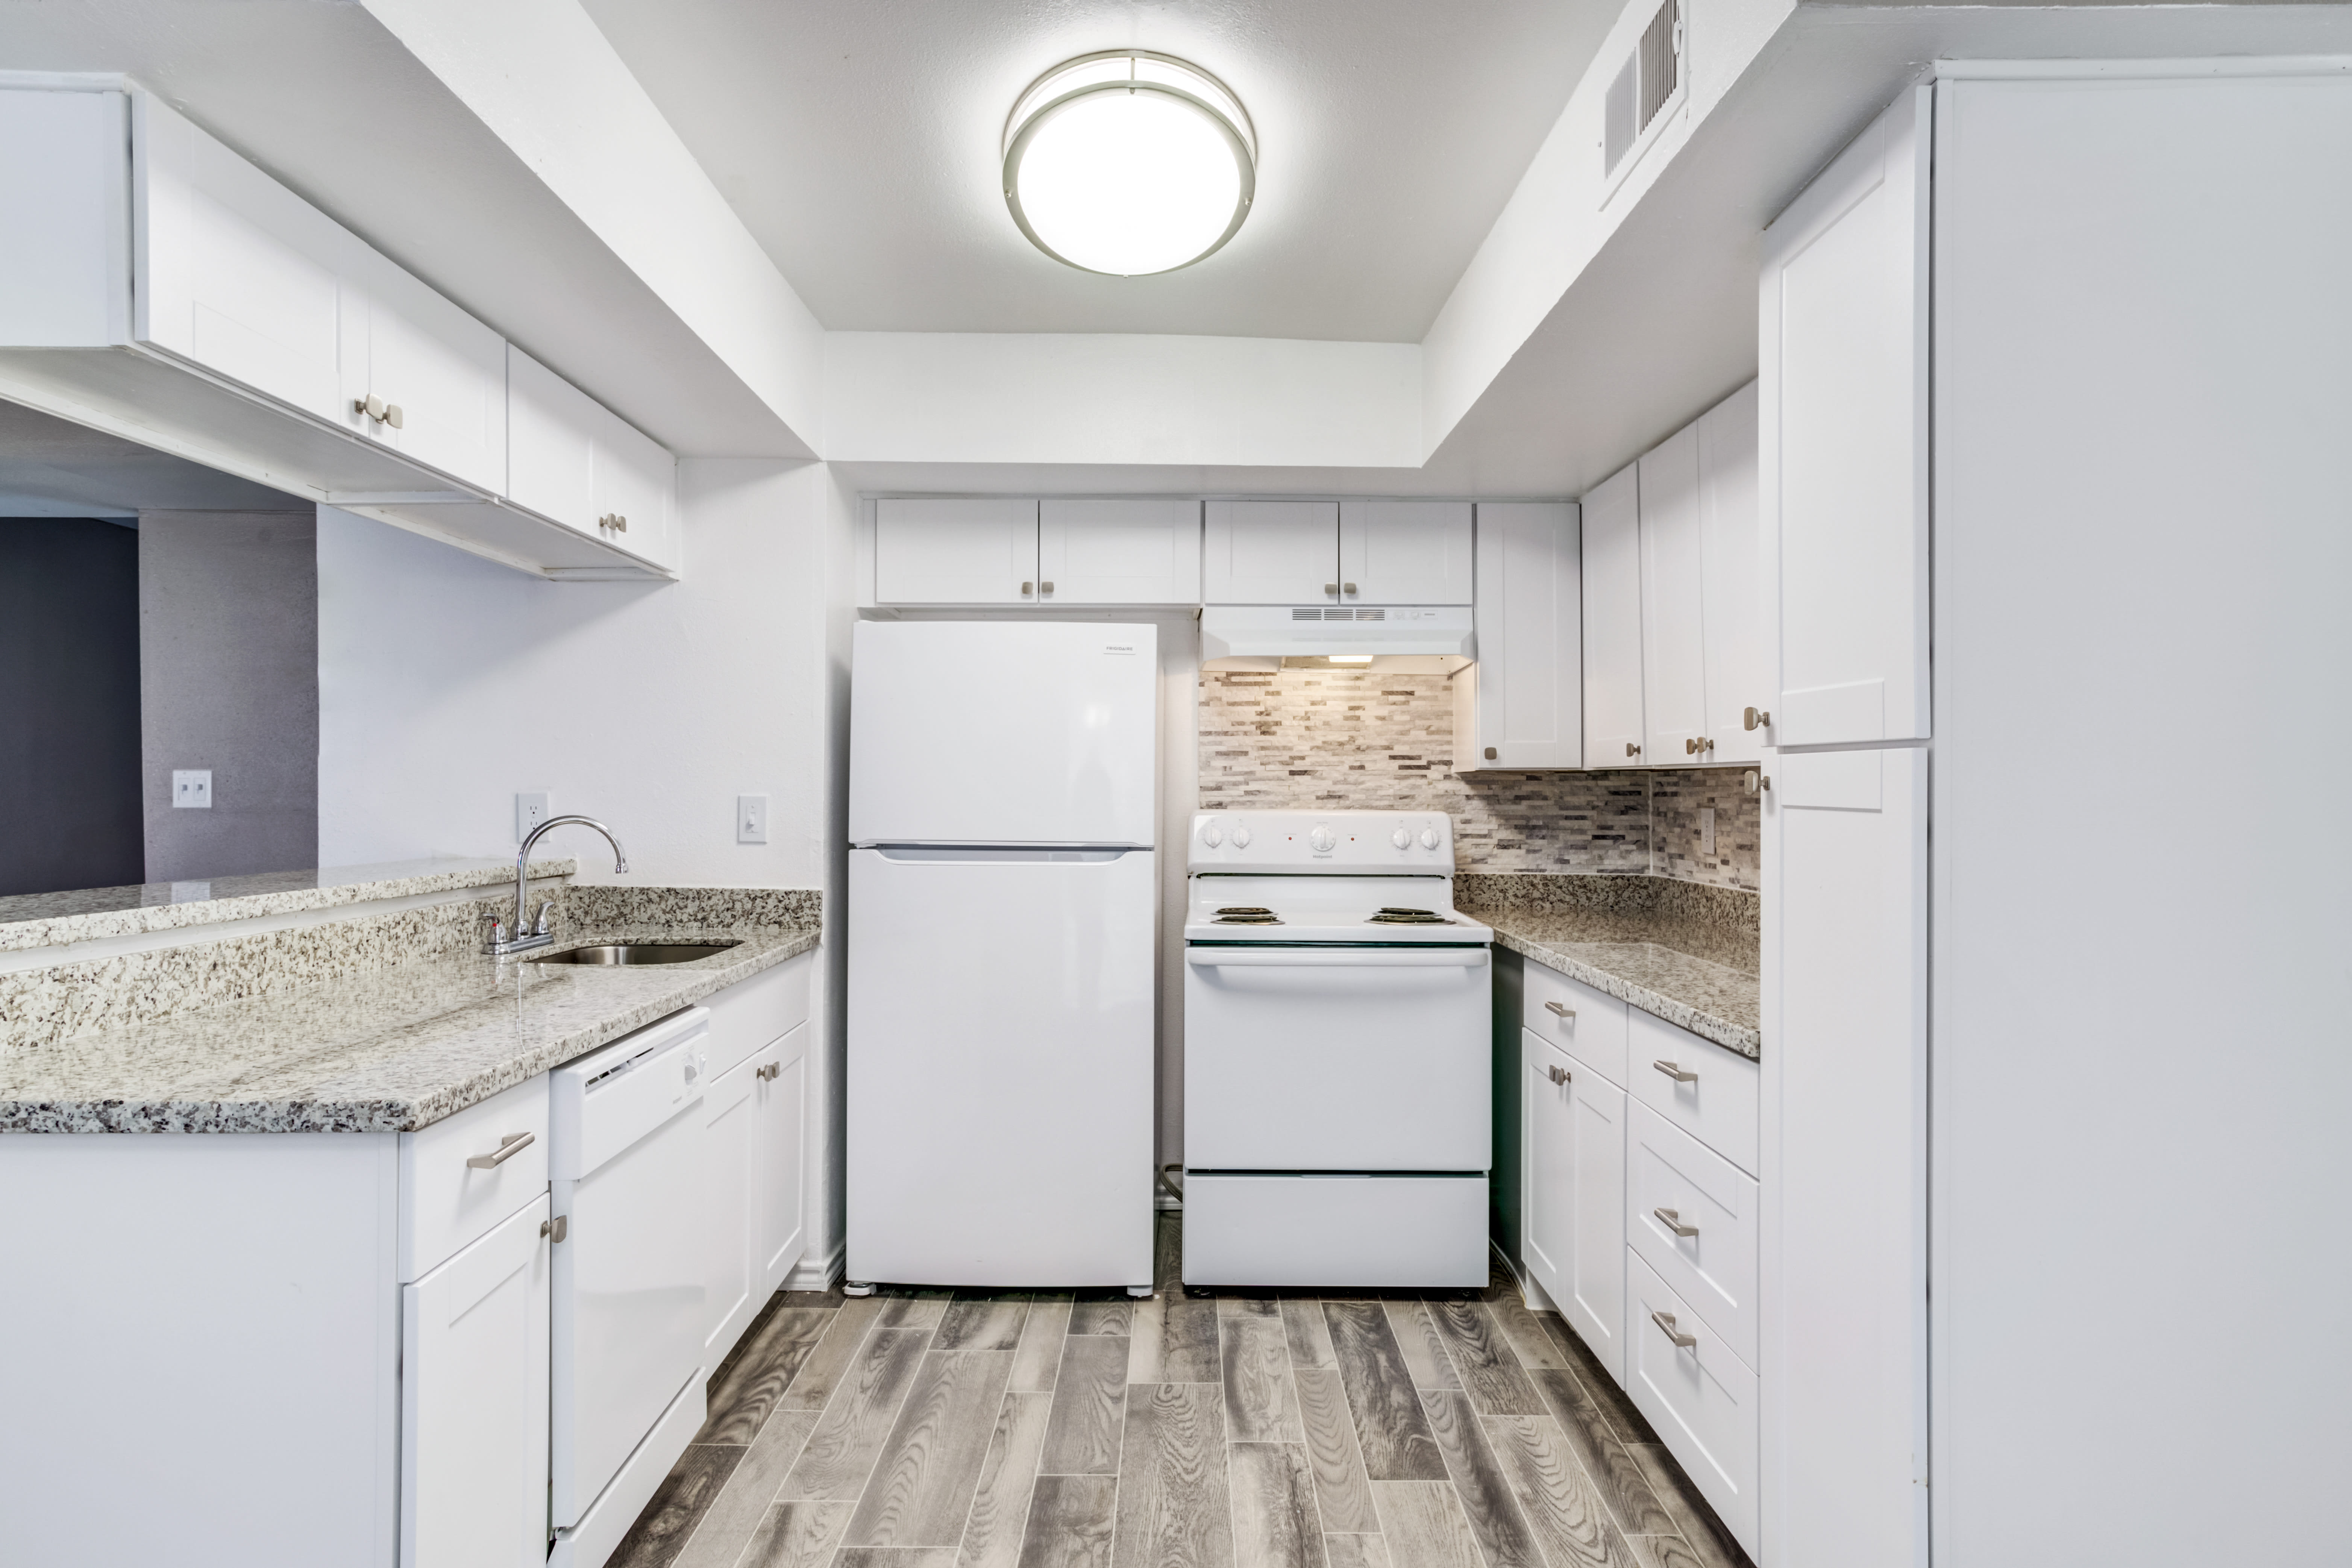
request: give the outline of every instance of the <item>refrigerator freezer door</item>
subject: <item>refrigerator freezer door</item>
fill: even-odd
[[[1049,860],[1037,852],[860,849],[850,852],[846,1104],[847,1276],[854,1280],[960,1286],[1065,1288],[1148,1285],[1152,1279],[1154,858],[1150,851],[1069,851]]]
[[[854,634],[849,835],[852,844],[1024,844],[1151,846],[1155,840],[1157,691],[1156,627],[1085,623],[860,622]]]

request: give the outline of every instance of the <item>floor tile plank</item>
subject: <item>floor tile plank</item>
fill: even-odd
[[[1160,1381],[1171,1383],[1214,1383],[1222,1378],[1221,1353],[1215,1301],[1192,1299],[1179,1294],[1167,1297],[1162,1309]]]
[[[780,1495],[783,1499],[856,1499],[862,1491],[920,1363],[930,1335],[929,1330],[873,1329],[837,1392],[826,1406]]]
[[[1564,1366],[1568,1364],[1561,1348],[1548,1332],[1540,1317],[1528,1308],[1517,1285],[1500,1292],[1486,1303],[1502,1334],[1522,1365],[1530,1368]]]
[[[1307,1451],[1325,1530],[1337,1533],[1377,1532],[1379,1526],[1360,1447],[1337,1368],[1304,1368],[1294,1371]]]
[[[1368,1476],[1374,1482],[1399,1480],[1444,1481],[1447,1473],[1380,1301],[1325,1301],[1324,1312]]]
[[[1607,1420],[1574,1373],[1561,1369],[1538,1369],[1530,1374],[1586,1472],[1596,1486],[1620,1530],[1626,1535],[1679,1534],[1679,1526],[1660,1502],[1643,1472],[1611,1429]]]
[[[1218,1313],[1221,1318],[1249,1317],[1276,1318],[1280,1316],[1280,1300],[1269,1292],[1258,1294],[1221,1292],[1215,1300]]]
[[[1017,1349],[1029,1304],[1024,1298],[1004,1296],[966,1300],[961,1296],[950,1303],[940,1321],[932,1346],[935,1351],[1013,1351]]]
[[[1636,1568],[1633,1553],[1559,1426],[1552,1417],[1500,1416],[1486,1418],[1485,1427],[1516,1496],[1552,1568]]]
[[[1303,1444],[1235,1441],[1228,1449],[1236,1568],[1327,1568],[1328,1561],[1309,1464]]]
[[[1071,1335],[1102,1335],[1126,1337],[1130,1333],[1130,1302],[1122,1299],[1114,1300],[1080,1300],[1074,1303],[1068,1331]]]
[[[670,1568],[746,1453],[742,1446],[696,1444],[689,1446],[667,1476],[607,1562],[614,1568]]]
[[[1540,1321],[1577,1381],[1581,1384],[1611,1430],[1624,1443],[1658,1442],[1657,1436],[1614,1378],[1604,1369],[1580,1336],[1556,1315],[1547,1314]]]
[[[877,1327],[904,1329],[917,1328],[929,1329],[937,1328],[954,1292],[947,1289],[900,1289],[878,1293],[876,1299],[883,1302]]]
[[[847,1500],[793,1500],[775,1503],[768,1510],[740,1559],[729,1559],[726,1568],[826,1568],[835,1542],[855,1505]]]
[[[847,1298],[835,1312],[817,1346],[781,1396],[780,1406],[788,1408],[820,1409],[826,1405],[857,1356],[863,1342],[881,1310],[884,1302],[878,1298]]]
[[[783,1409],[770,1415],[677,1560],[677,1568],[733,1568],[751,1541],[762,1529],[783,1482],[820,1417],[816,1410]],[[839,1510],[821,1545],[827,1552],[853,1506],[845,1501],[823,1506]]]
[[[955,1554],[952,1548],[931,1548],[849,1547],[839,1550],[832,1560],[831,1568],[954,1568]]]
[[[1166,1300],[1163,1294],[1134,1302],[1130,1325],[1130,1352],[1128,1374],[1129,1384],[1146,1384],[1161,1382]]]
[[[1066,1334],[1072,1302],[1066,1295],[1033,1300],[1024,1319],[1010,1387],[1025,1391],[1051,1391],[1054,1384]]]
[[[1124,1458],[1119,1475],[1115,1568],[1234,1568],[1220,1387],[1210,1383],[1137,1385],[1128,1405]]]
[[[1005,1395],[976,1489],[958,1559],[959,1568],[1016,1568],[1051,1407],[1051,1394],[1043,1392],[1013,1391]]]
[[[1420,1389],[1461,1388],[1461,1380],[1442,1342],[1426,1305],[1419,1301],[1389,1301],[1381,1304],[1414,1386]]]
[[[1298,1415],[1284,1328],[1278,1317],[1245,1315],[1225,1318],[1219,1322],[1223,1356],[1222,1379],[1228,1438],[1233,1441],[1304,1443],[1305,1436]]]
[[[708,1391],[708,1416],[695,1442],[749,1445],[838,1315],[834,1310],[785,1308],[775,1310],[752,1327]]]
[[[1376,1533],[1327,1533],[1325,1540],[1328,1568],[1392,1568],[1386,1546],[1385,1538]]]
[[[944,1352],[934,1349],[926,1354],[886,1441],[844,1539],[845,1544],[888,1546],[957,1546],[962,1537],[979,1474],[993,1433],[1013,1358],[1011,1350]]]
[[[1336,1366],[1329,1336],[1318,1301],[1311,1299],[1289,1298],[1280,1303],[1293,1366],[1328,1368]]]
[[[1749,1560],[1662,1444],[1628,1443],[1625,1449],[1649,1481],[1655,1495],[1671,1516],[1696,1559],[1708,1568],[1745,1568]]]
[[[1110,1568],[1118,1479],[1109,1475],[1046,1476],[1037,1478],[1017,1568]]]
[[[1482,1568],[1478,1547],[1454,1487],[1449,1483],[1424,1481],[1375,1481],[1371,1487],[1393,1564],[1402,1568]]]
[[[1544,1557],[1466,1394],[1460,1390],[1433,1390],[1421,1395],[1437,1442],[1444,1457],[1457,1493],[1488,1568],[1546,1568]]]
[[[1486,1303],[1474,1301],[1432,1301],[1427,1307],[1473,1404],[1481,1415],[1544,1415],[1546,1405],[1502,1335]]]
[[[1707,1568],[1703,1561],[1679,1534],[1672,1535],[1638,1535],[1625,1538],[1640,1568]]]
[[[1125,1337],[1075,1334],[1066,1339],[1054,1392],[1040,1474],[1111,1474],[1118,1471],[1129,1345]]]

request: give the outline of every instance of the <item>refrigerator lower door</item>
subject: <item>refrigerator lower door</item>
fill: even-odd
[[[902,847],[850,852],[846,1089],[847,1278],[859,1281],[960,1286],[1062,1288],[1150,1285],[1152,1273],[1154,854],[1140,850],[1035,851]]]

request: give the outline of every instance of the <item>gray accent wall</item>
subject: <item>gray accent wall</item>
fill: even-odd
[[[89,518],[0,518],[0,896],[135,884],[144,880],[140,766],[139,541],[132,529]]]
[[[142,511],[139,530],[140,675],[146,880],[176,881],[311,867],[318,863],[318,582],[315,509],[299,511]],[[174,808],[170,780],[174,769],[210,769],[214,801],[210,809]]]

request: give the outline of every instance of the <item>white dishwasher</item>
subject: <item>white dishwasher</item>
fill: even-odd
[[[553,1248],[551,1350],[551,1564],[558,1568],[601,1568],[705,1418],[704,1295],[702,1105],[709,1012],[697,1006],[674,1015],[551,1073],[550,1176],[561,1244]]]

